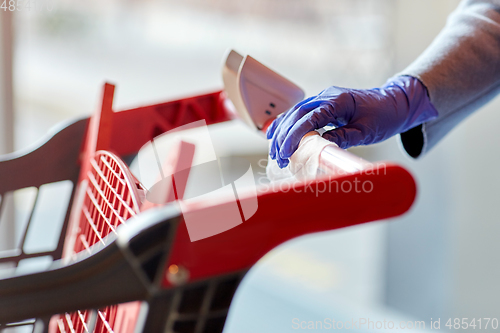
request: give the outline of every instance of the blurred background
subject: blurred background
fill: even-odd
[[[387,78],[403,69],[423,51],[445,24],[447,16],[458,4],[458,0],[244,0],[186,0],[181,2],[172,0],[112,0],[102,1],[48,0],[12,13],[0,10],[2,25],[0,104],[0,154],[25,148],[39,140],[51,127],[64,120],[90,115],[99,104],[102,85],[106,81],[117,84],[114,107],[118,110],[222,89],[221,69],[226,50],[231,48],[254,57],[298,84],[311,96],[331,85],[368,89],[383,84]],[[226,328],[226,332],[292,332],[292,319],[309,320],[365,318],[381,320],[441,320],[441,329],[448,318],[471,318],[498,317],[500,308],[499,221],[500,177],[497,171],[500,161],[500,135],[498,131],[500,101],[496,99],[457,128],[423,159],[414,162],[402,154],[397,137],[375,146],[352,149],[355,153],[371,161],[388,160],[404,164],[418,181],[418,198],[411,212],[400,218],[300,238],[283,245],[266,256],[247,276],[235,299]],[[231,154],[243,156],[253,161],[267,157],[266,144],[252,133],[246,133],[238,123],[227,124],[218,142]],[[332,201],[330,212],[333,219],[338,208]],[[308,207],[311,218],[316,214],[314,207]],[[9,242],[5,230],[0,239]]]

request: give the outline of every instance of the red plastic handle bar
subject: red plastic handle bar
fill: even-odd
[[[327,175],[312,181],[294,183],[293,188],[285,189],[260,188],[258,196],[258,208],[255,214],[245,221],[242,215],[242,223],[231,229],[216,235],[193,242],[190,240],[185,220],[179,224],[171,255],[165,270],[163,285],[166,289],[172,285],[172,279],[168,279],[169,274],[168,267],[183,267],[188,273],[190,281],[206,278],[251,267],[267,252],[290,239],[307,234],[335,229],[372,221],[384,219],[401,215],[409,209],[414,201],[416,193],[416,187],[413,177],[400,166],[383,163],[348,175],[331,177]],[[184,218],[187,214],[196,215],[212,224],[210,216],[223,214],[225,210],[229,210],[232,203],[229,199],[220,199],[218,203],[210,205],[192,205],[188,211],[183,210]],[[252,199],[252,192],[245,196],[239,196],[239,205],[243,206]]]

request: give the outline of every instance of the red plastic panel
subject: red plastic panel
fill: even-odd
[[[299,236],[315,232],[325,231],[392,217],[402,214],[410,208],[416,195],[416,187],[413,177],[404,169],[398,166],[383,164],[383,167],[366,172],[361,172],[339,177],[326,177],[296,184],[292,190],[274,192],[270,189],[258,195],[258,210],[246,222],[242,214],[242,223],[231,229],[211,237],[191,242],[185,222],[179,224],[173,250],[164,275],[163,287],[168,288],[171,284],[168,279],[168,267],[183,267],[191,281],[249,268],[270,250],[286,241]],[[217,223],[225,216],[229,200],[215,199],[211,205],[193,203],[191,207],[183,207],[183,215],[190,214],[197,215],[207,223]],[[353,190],[347,193],[335,187],[344,182],[363,184],[369,180],[371,186],[365,191],[358,192]],[[239,205],[243,206],[255,198],[251,192],[247,195],[238,195]],[[213,210],[213,203],[221,208],[218,212]]]
[[[115,112],[113,113],[111,134],[110,147],[105,149],[111,151],[120,156],[124,156],[137,153],[142,146],[157,136],[165,132],[176,128],[183,125],[204,119],[208,125],[229,120],[231,116],[226,110],[223,105],[223,93],[219,91],[209,94],[201,95],[165,103],[148,106]]]
[[[186,188],[190,170],[193,161],[195,150],[195,145],[181,140],[173,147],[166,159],[161,165],[160,177],[157,179],[157,183],[150,189],[141,207],[141,211],[142,211],[168,203],[173,201],[182,199]]]

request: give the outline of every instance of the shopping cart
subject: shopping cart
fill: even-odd
[[[34,215],[32,211],[21,240],[15,249],[0,258],[0,263],[12,263],[15,267],[23,260],[50,255],[56,261],[47,269],[25,274],[15,273],[0,279],[0,328],[31,326],[34,332],[221,332],[234,294],[245,273],[264,255],[279,244],[299,236],[397,216],[407,211],[414,201],[416,189],[412,176],[400,166],[388,163],[375,165],[363,163],[342,151],[329,152],[324,158],[326,170],[353,168],[350,172],[324,175],[314,179],[294,182],[294,191],[277,191],[270,189],[238,193],[237,199],[243,223],[224,232],[192,242],[186,223],[186,216],[202,219],[235,203],[225,197],[216,198],[208,204],[194,205],[182,209],[174,202],[140,208],[146,191],[128,171],[127,164],[137,153],[142,146],[164,132],[198,120],[205,120],[208,125],[231,120],[234,116],[225,103],[225,93],[221,91],[150,106],[114,112],[112,108],[114,86],[105,84],[102,107],[92,118],[82,119],[63,127],[37,148],[27,153],[8,155],[0,158],[0,194],[4,199],[10,192],[29,187],[40,188],[49,183],[69,181],[73,186],[56,249],[35,252],[25,251],[25,241]],[[344,182],[371,182],[370,191],[319,191],[312,190],[334,180],[338,184]],[[251,216],[242,210],[254,201],[258,200],[258,208]],[[289,207],[319,207],[313,220],[307,210]],[[332,212],[331,206],[340,207]],[[37,198],[33,211],[39,203]]]

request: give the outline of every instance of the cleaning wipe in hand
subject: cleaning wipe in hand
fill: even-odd
[[[277,181],[285,179],[290,179],[294,178],[298,180],[315,178],[318,172],[320,155],[324,148],[328,146],[333,146],[338,147],[337,145],[321,137],[318,132],[314,131],[308,133],[302,138],[298,148],[294,154],[290,158],[290,162],[288,166],[282,169],[278,165],[276,161],[268,157],[268,163],[266,169],[267,178],[272,181]]]

